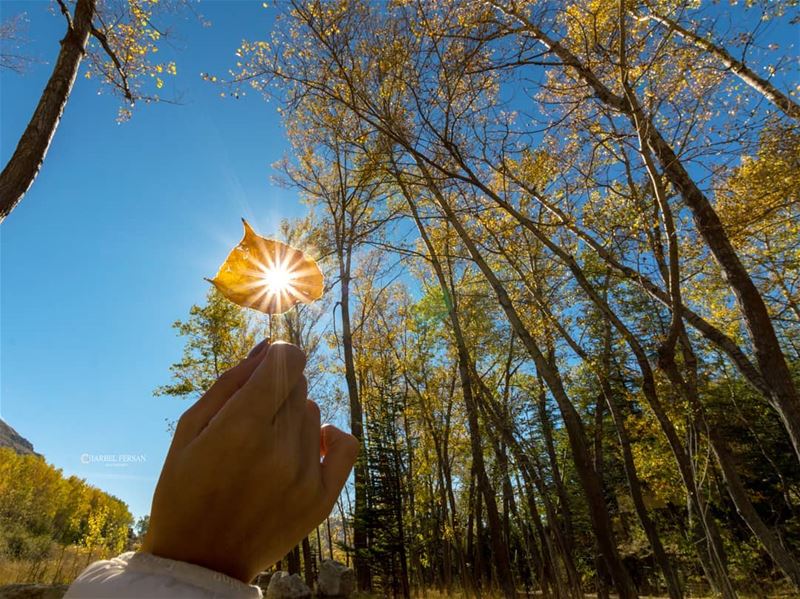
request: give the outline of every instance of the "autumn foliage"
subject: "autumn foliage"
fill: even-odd
[[[20,455],[8,448],[0,448],[0,582],[70,582],[90,561],[118,554],[126,547],[133,519],[125,503],[74,476],[66,477],[39,455]]]

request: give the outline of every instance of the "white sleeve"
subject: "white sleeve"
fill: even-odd
[[[128,552],[109,560],[97,561],[87,567],[70,586],[63,599],[149,598],[224,599],[262,599],[262,593],[259,587],[247,584],[221,573],[192,564],[159,557],[151,554]]]

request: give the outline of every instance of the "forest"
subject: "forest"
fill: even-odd
[[[137,538],[132,529],[133,518],[124,502],[74,476],[67,476],[36,454],[19,455],[8,447],[0,447],[0,584],[22,581],[69,582],[88,564],[97,559],[115,555]]]
[[[175,326],[186,350],[157,394],[195,399],[264,337],[294,342],[307,352],[309,393],[330,420],[344,422],[362,444],[354,474],[330,517],[280,563],[310,580],[319,557],[335,556],[354,567],[359,590],[386,597],[445,595],[516,597],[522,592],[555,598],[665,596],[797,596],[800,588],[800,93],[796,47],[777,47],[770,33],[783,28],[797,44],[798,5],[791,1],[604,0],[451,2],[444,0],[288,0],[277,3],[279,18],[265,38],[243,41],[228,72],[203,75],[224,97],[260,93],[280,110],[292,151],[274,167],[281,184],[303,197],[309,215],[282,224],[276,236],[315,255],[327,276],[324,299],[266,319],[231,304],[214,291]],[[130,92],[124,70],[108,68],[108,82]]]

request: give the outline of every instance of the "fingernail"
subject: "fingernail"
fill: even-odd
[[[269,344],[269,340],[270,339],[266,338],[253,347],[247,356],[248,358],[252,357],[256,355],[264,348],[265,344]]]

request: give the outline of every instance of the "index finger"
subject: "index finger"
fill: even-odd
[[[263,340],[251,350],[246,359],[222,375],[202,397],[186,410],[179,420],[176,428],[174,440],[181,446],[185,445],[198,435],[224,406],[231,396],[248,380],[259,364],[259,358],[263,358],[268,346],[268,340]]]
[[[295,345],[283,342],[274,342],[266,351],[261,361],[249,378],[231,398],[225,408],[233,416],[237,414],[255,418],[257,422],[265,422],[271,424],[275,415],[291,392],[300,381],[306,362],[306,357],[303,351]]]

